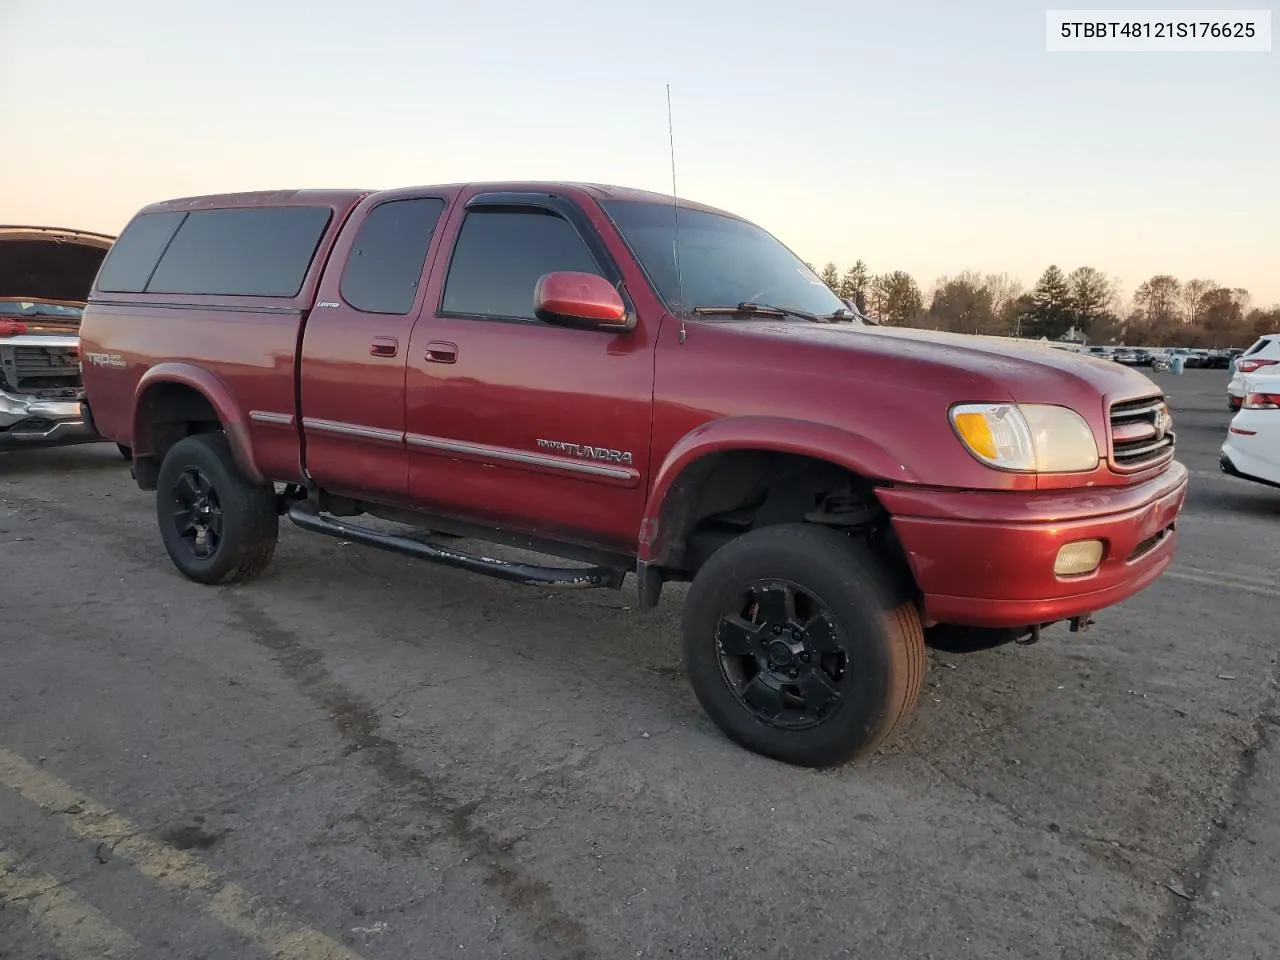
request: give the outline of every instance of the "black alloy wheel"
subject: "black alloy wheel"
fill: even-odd
[[[904,723],[916,706],[925,670],[925,645],[918,611],[912,591],[889,572],[884,562],[864,543],[843,532],[806,522],[768,526],[740,535],[714,551],[693,576],[682,619],[684,661],[694,693],[711,720],[733,741],[755,752],[796,765],[823,766],[844,762],[874,749]]]
[[[174,565],[189,579],[209,585],[248,579],[262,572],[273,556],[278,537],[279,513],[274,486],[249,480],[238,467],[225,434],[217,431],[192,435],[179,440],[165,453],[157,478],[156,495],[157,520],[164,545]]]
[[[196,467],[187,467],[178,477],[172,489],[173,522],[179,539],[186,544],[194,558],[203,561],[211,560],[222,541],[222,511],[217,492],[210,479]]]
[[[730,611],[721,617],[716,633],[722,675],[737,700],[761,722],[784,730],[800,730],[818,726],[835,714],[846,691],[852,663],[849,649],[827,606],[817,596],[795,583],[777,580],[755,581],[738,597]]]

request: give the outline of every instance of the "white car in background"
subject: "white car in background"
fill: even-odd
[[[1240,410],[1244,394],[1244,377],[1255,373],[1266,374],[1280,374],[1280,332],[1263,336],[1232,363],[1232,376],[1227,388],[1229,407],[1232,411]]]
[[[1280,488],[1280,366],[1276,374],[1245,374],[1242,380],[1242,406],[1232,419],[1227,436],[1220,450],[1220,466],[1223,472],[1236,477]]]

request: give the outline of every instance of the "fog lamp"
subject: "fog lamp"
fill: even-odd
[[[1065,544],[1059,549],[1054,566],[1054,573],[1059,576],[1079,575],[1091,572],[1097,568],[1101,562],[1104,550],[1102,540],[1084,540]]]

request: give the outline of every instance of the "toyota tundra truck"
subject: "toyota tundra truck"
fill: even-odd
[[[1170,564],[1188,482],[1162,391],[1141,372],[1067,352],[872,324],[766,230],[721,209],[633,189],[569,183],[484,183],[377,190],[287,190],[175,199],[145,206],[128,224],[98,271],[81,329],[88,416],[102,434],[130,450],[136,486],[154,493],[160,537],[174,566],[191,581],[220,585],[258,575],[273,557],[282,515],[303,530],[528,585],[620,588],[631,573],[642,611],[654,608],[666,583],[688,582],[681,627],[685,667],[698,702],[726,736],[746,748],[789,763],[817,766],[849,761],[880,744],[916,707],[929,645],[963,651],[1037,639],[1048,624],[1087,627],[1093,614],[1148,587]],[[512,546],[546,563],[510,560]]]

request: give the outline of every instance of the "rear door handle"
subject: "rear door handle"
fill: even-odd
[[[398,340],[393,337],[386,337],[381,336],[373,338],[369,347],[371,356],[386,357],[395,357],[398,352]]]
[[[428,362],[445,363],[452,363],[456,362],[458,350],[456,344],[442,341],[431,341],[427,344],[425,358]]]

